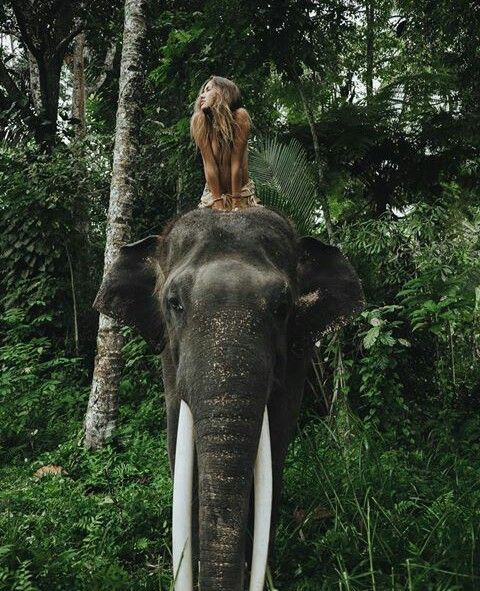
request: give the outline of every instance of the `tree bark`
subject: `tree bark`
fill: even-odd
[[[73,54],[73,74],[72,97],[72,118],[76,119],[75,126],[75,134],[78,138],[84,135],[86,126],[85,113],[85,102],[86,98],[85,93],[84,55],[85,39],[85,33],[82,32],[75,38]]]
[[[366,87],[367,103],[371,98],[373,94],[373,79],[374,57],[374,27],[375,23],[374,16],[374,0],[366,0],[366,68],[365,83]]]
[[[54,58],[47,63],[43,62],[37,62],[40,76],[40,90],[42,106],[40,113],[40,122],[36,129],[35,137],[37,142],[45,152],[51,152],[56,143],[57,121],[60,86],[60,77],[62,65],[62,61],[57,58]]]
[[[313,142],[315,155],[315,160],[317,171],[317,194],[321,204],[328,236],[329,238],[329,242],[333,243],[334,238],[334,234],[329,205],[327,196],[324,189],[323,176],[323,166],[317,132],[315,128],[314,116],[300,83],[299,82],[298,88],[303,103],[304,109],[309,125]]]
[[[42,102],[40,88],[40,79],[37,61],[29,49],[27,49],[29,68],[30,91],[31,95],[32,102],[34,109],[36,115],[39,115],[42,109]]]
[[[135,166],[137,158],[143,98],[144,70],[142,55],[146,34],[146,0],[126,0],[124,27],[115,140],[104,264],[104,274],[107,273],[121,246],[130,240],[130,226],[135,187]],[[102,446],[114,430],[118,413],[118,392],[122,365],[121,354],[123,339],[118,323],[100,314],[97,342],[97,351],[92,386],[85,422],[84,447],[94,449]]]

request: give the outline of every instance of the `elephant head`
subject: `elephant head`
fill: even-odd
[[[363,292],[356,273],[338,249],[311,238],[299,238],[289,220],[265,207],[226,213],[203,209],[187,213],[171,224],[161,236],[153,236],[124,247],[103,282],[94,305],[99,311],[135,328],[161,353],[166,397],[169,457],[174,475],[174,567],[178,570],[176,590],[191,591],[198,576],[201,591],[242,591],[250,505],[256,505],[250,591],[263,589],[266,557],[277,514],[285,455],[298,417],[306,375],[315,342],[325,332],[340,326],[363,307]],[[191,567],[191,522],[199,538],[192,543],[198,548],[199,572]],[[192,512],[192,472],[196,466],[194,477],[198,487],[198,509]]]

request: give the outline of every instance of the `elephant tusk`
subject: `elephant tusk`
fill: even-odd
[[[272,467],[271,448],[267,407],[265,408],[262,427],[254,471],[254,530],[252,562],[249,591],[263,591],[267,563],[269,542],[272,504]]]
[[[191,528],[192,496],[194,451],[193,428],[193,417],[188,405],[182,400],[180,406],[176,446],[174,475],[172,523],[172,537],[174,584],[174,591],[193,591]]]

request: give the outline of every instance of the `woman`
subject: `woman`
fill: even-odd
[[[196,101],[193,115],[190,124],[192,136],[202,155],[206,184],[199,206],[222,210],[238,209],[258,205],[258,201],[255,196],[255,187],[248,174],[248,152],[247,144],[251,126],[249,113],[241,105],[241,98],[239,89],[231,80],[217,76],[211,76],[202,86]]]

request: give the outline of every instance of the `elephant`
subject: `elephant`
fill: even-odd
[[[172,221],[161,234],[123,246],[103,281],[94,304],[96,309],[121,323],[135,328],[161,356],[167,415],[167,445],[174,482],[173,517],[173,557],[177,591],[191,591],[198,584],[201,591],[242,591],[244,587],[250,519],[254,521],[249,591],[263,591],[267,554],[276,528],[286,453],[299,416],[305,380],[316,342],[324,333],[342,326],[365,306],[360,278],[338,248],[311,237],[300,237],[291,221],[282,214],[266,207],[253,207],[237,211],[193,210]]]

